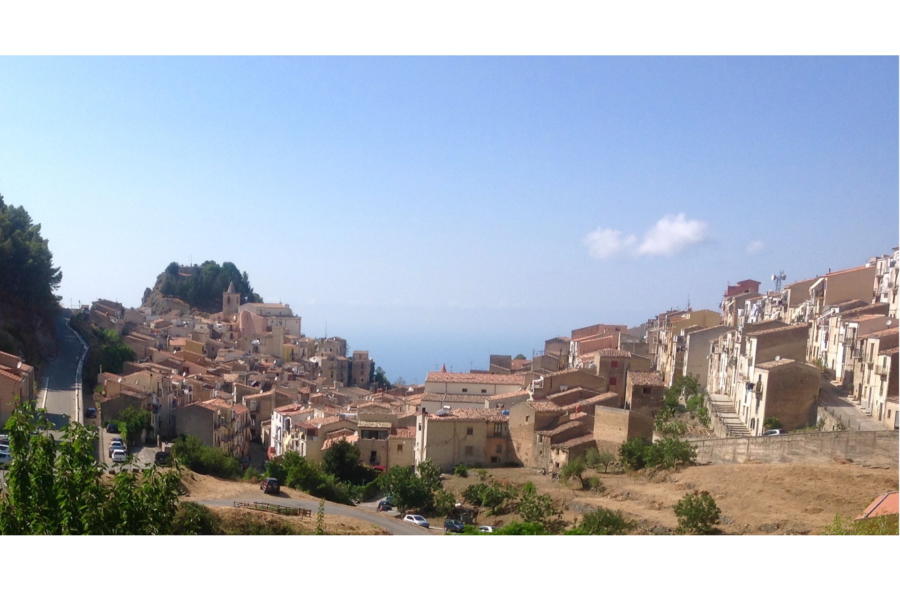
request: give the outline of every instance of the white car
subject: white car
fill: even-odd
[[[114,441],[110,443],[109,452],[110,458],[115,450],[120,450],[125,451],[126,449],[124,445],[121,441]]]
[[[122,462],[126,462],[128,457],[126,451],[121,449],[114,449],[111,455],[112,461],[118,463]]]
[[[783,431],[780,429],[771,429],[764,431],[762,435],[765,436],[774,436],[783,435]]]
[[[429,529],[430,526],[427,520],[420,515],[410,514],[403,517],[403,520]]]
[[[495,529],[491,526],[486,525],[482,525],[478,527],[479,534],[480,533],[493,533]]]

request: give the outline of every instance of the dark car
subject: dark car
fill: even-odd
[[[96,416],[96,408],[94,407],[86,407],[85,410],[85,414],[86,418],[95,418]]]
[[[263,479],[260,484],[260,488],[264,493],[269,494],[278,494],[280,491],[280,484],[277,478],[270,478]]]
[[[463,532],[465,525],[460,521],[452,519],[448,519],[444,521],[444,528],[446,532],[451,533],[459,533]]]
[[[385,498],[378,502],[377,509],[378,512],[393,510],[394,506],[390,498]]]
[[[155,455],[154,461],[156,465],[161,466],[171,466],[172,462],[172,456],[169,452],[163,451],[157,451]]]
[[[119,433],[118,427],[117,423],[113,422],[109,422],[105,430],[109,433]]]

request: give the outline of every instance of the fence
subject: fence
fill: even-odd
[[[281,515],[294,516],[311,517],[312,513],[311,510],[271,503],[261,502],[248,502],[234,501],[235,508],[245,508],[249,509],[275,513]]]
[[[896,468],[898,463],[898,431],[835,431],[827,432],[803,433],[762,437],[740,437],[699,440],[690,440],[697,452],[697,462],[701,464],[715,464],[757,462],[764,463],[797,462],[832,462],[836,459],[844,459],[864,466]]]

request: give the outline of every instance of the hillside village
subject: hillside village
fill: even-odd
[[[147,448],[160,450],[179,437],[190,436],[239,460],[243,466],[261,469],[266,462],[291,453],[319,462],[326,451],[342,441],[357,447],[361,463],[378,471],[430,462],[447,474],[463,466],[494,468],[524,467],[553,480],[572,462],[595,451],[616,455],[631,440],[651,442],[671,434],[663,404],[667,391],[690,382],[702,398],[677,434],[695,446],[699,463],[854,461],[873,464],[883,455],[896,464],[898,416],[898,279],[900,252],[896,249],[859,265],[761,291],[761,282],[747,279],[726,287],[718,309],[666,310],[635,327],[618,324],[593,324],[547,340],[542,351],[531,358],[490,355],[487,370],[428,372],[424,385],[392,387],[377,372],[367,350],[348,351],[348,341],[339,337],[313,338],[303,335],[301,318],[285,303],[242,302],[232,283],[222,293],[221,312],[202,313],[175,298],[161,298],[136,309],[103,299],[81,309],[82,318],[97,330],[114,331],[134,355],[118,373],[100,371],[94,391],[86,394],[87,423],[105,427],[130,409],[147,411],[151,418],[142,440]],[[0,420],[10,416],[14,397],[33,398],[33,369],[16,356],[1,354],[0,361]],[[876,432],[870,443],[811,442],[808,433]],[[738,451],[728,440],[748,440]]]

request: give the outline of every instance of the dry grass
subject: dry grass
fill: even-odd
[[[898,489],[898,475],[896,470],[872,469],[850,464],[737,464],[696,466],[654,476],[638,473],[599,475],[607,490],[601,494],[578,490],[525,468],[505,468],[488,470],[497,479],[519,484],[532,481],[540,493],[549,494],[567,506],[563,518],[572,523],[581,511],[597,507],[618,510],[639,524],[639,533],[663,533],[677,527],[673,507],[683,495],[693,490],[706,490],[714,497],[723,514],[722,532],[733,534],[798,534],[819,533],[833,521],[835,515],[856,517],[877,494]],[[445,487],[459,497],[463,489],[478,480],[473,469],[468,478],[452,476],[445,480]],[[492,517],[482,513],[478,521],[487,524],[502,524],[516,518],[508,515]]]

